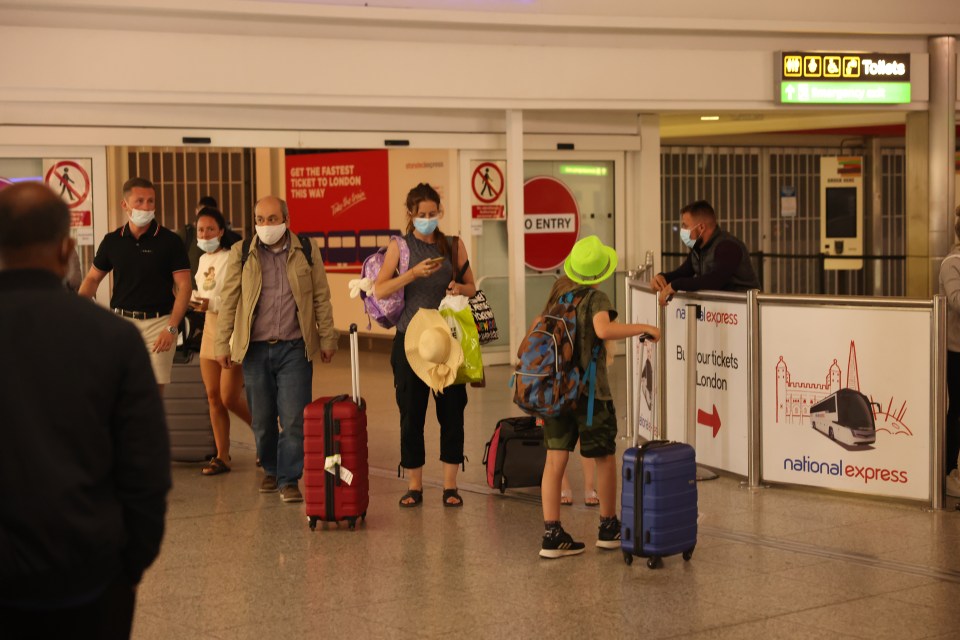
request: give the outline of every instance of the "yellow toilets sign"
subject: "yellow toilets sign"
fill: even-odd
[[[781,104],[902,104],[911,102],[910,67],[910,54],[830,52],[779,52],[776,59],[778,83],[777,98]]]

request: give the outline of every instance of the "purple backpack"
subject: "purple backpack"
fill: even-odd
[[[393,328],[399,320],[404,308],[405,300],[403,287],[385,298],[377,298],[361,289],[360,294],[366,312],[369,318],[384,328]],[[371,287],[376,280],[384,262],[386,247],[382,247],[365,259],[361,268],[361,278],[369,281]],[[397,270],[397,276],[408,271],[410,254],[408,245],[402,236],[391,236],[390,241],[396,241],[399,248],[399,262]]]

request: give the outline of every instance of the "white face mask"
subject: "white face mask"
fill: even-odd
[[[211,253],[215,251],[219,248],[220,244],[220,237],[215,237],[210,239],[197,239],[197,246],[202,250],[207,253]]]
[[[155,211],[148,211],[136,209],[132,209],[130,213],[130,218],[134,225],[138,227],[144,227],[150,224],[155,219]]]
[[[285,222],[277,225],[256,225],[255,228],[257,235],[262,243],[265,245],[270,246],[278,242],[287,230]]]

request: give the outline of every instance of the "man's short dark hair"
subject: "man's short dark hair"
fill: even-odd
[[[43,244],[53,244],[61,241],[69,234],[70,216],[68,207],[54,192],[44,185],[37,183],[21,183],[6,188],[0,192],[0,252],[16,251]]]
[[[124,196],[128,195],[134,188],[141,188],[153,190],[156,194],[156,189],[153,183],[148,179],[140,177],[133,177],[125,182],[122,188],[122,192]]]
[[[704,200],[697,200],[685,206],[681,209],[681,214],[688,213],[695,218],[700,218],[707,217],[716,221],[716,214],[714,209],[708,201]]]
[[[217,200],[211,196],[207,195],[201,197],[198,202],[198,207],[204,208],[219,209]]]

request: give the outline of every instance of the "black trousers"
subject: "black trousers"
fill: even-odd
[[[945,427],[946,434],[945,451],[945,472],[948,473],[958,467],[958,455],[960,455],[960,352],[947,351],[947,378],[948,408]]]
[[[65,638],[89,640],[128,640],[131,633],[135,603],[135,589],[124,577],[120,576],[94,601],[78,606],[49,610],[32,610],[0,606],[0,636],[6,640],[37,640],[53,638]]]
[[[412,470],[425,465],[424,427],[430,394],[434,397],[437,419],[440,425],[440,461],[452,464],[461,464],[464,459],[464,412],[467,402],[465,385],[453,385],[446,388],[442,394],[432,394],[428,386],[411,369],[404,350],[404,333],[397,332],[393,345],[391,357],[397,403],[400,415],[401,466]]]

